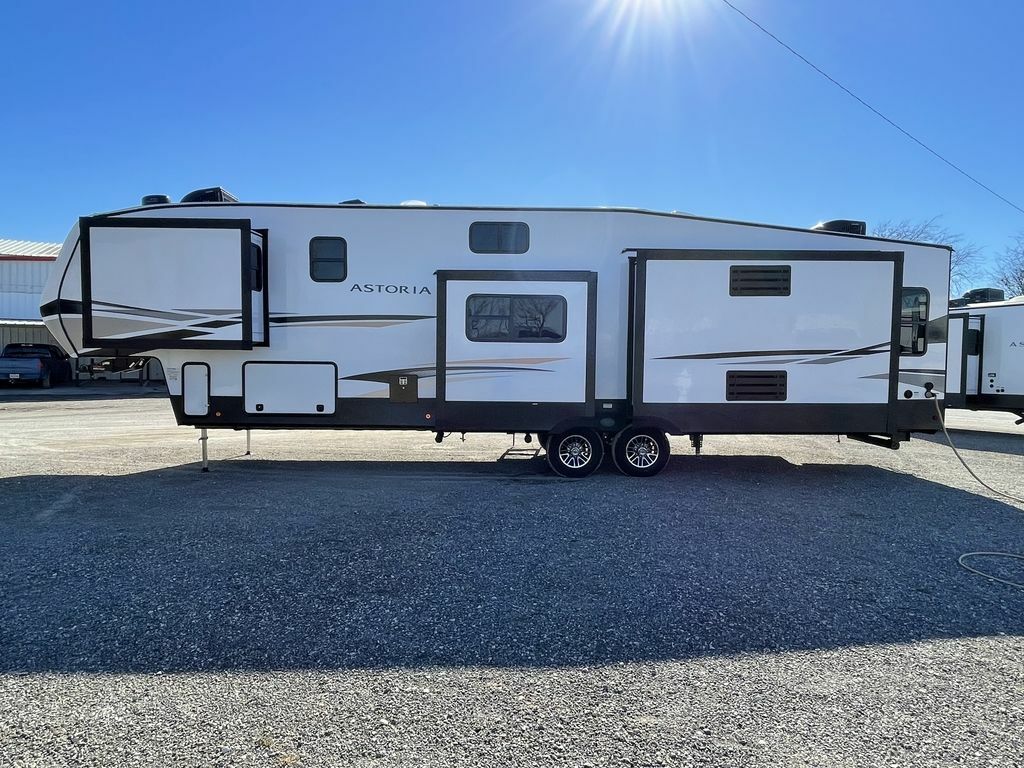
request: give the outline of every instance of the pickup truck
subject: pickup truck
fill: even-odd
[[[36,383],[45,388],[71,379],[72,371],[68,356],[59,348],[53,345],[26,343],[13,343],[5,346],[0,357],[0,383]]]

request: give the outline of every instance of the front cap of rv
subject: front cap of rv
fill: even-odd
[[[65,241],[41,294],[40,307],[40,314],[48,330],[68,355],[77,356],[82,346],[82,314],[81,271],[79,259],[79,227],[76,222]]]

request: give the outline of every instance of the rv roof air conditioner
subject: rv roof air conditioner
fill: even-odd
[[[158,194],[144,195],[141,200],[141,206],[147,206],[169,204],[172,202],[168,195]]]
[[[812,227],[811,230],[833,232],[865,236],[867,232],[866,222],[862,221],[838,219],[821,222]]]
[[[185,195],[181,200],[182,203],[223,202],[234,203],[239,201],[236,197],[221,187],[213,187],[193,191]]]
[[[970,303],[987,303],[1004,301],[1006,298],[1004,290],[997,288],[988,287],[967,291],[963,297],[968,299]]]

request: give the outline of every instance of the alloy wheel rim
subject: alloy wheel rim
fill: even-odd
[[[560,442],[558,450],[558,455],[561,462],[566,466],[573,469],[578,469],[587,465],[593,457],[593,449],[590,441],[580,435],[573,435]]]
[[[626,458],[630,465],[638,469],[646,469],[653,465],[658,459],[660,451],[656,441],[648,435],[636,435],[627,442],[625,450]]]

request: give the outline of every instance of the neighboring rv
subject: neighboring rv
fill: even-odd
[[[40,308],[47,327],[74,355],[147,355],[160,359],[177,423],[202,428],[391,428],[454,432],[537,433],[556,473],[577,478],[594,472],[607,450],[623,474],[655,475],[670,458],[667,434],[690,435],[697,449],[704,434],[842,434],[895,448],[914,431],[934,432],[939,425],[931,397],[944,397],[949,248],[852,235],[849,221],[810,230],[630,209],[479,208],[438,206],[306,205],[239,202],[217,188],[190,194],[181,205],[150,196],[143,207],[83,218],[67,238]]]
[[[950,309],[947,406],[977,410],[1009,411],[1019,416],[1018,424],[1024,424],[1024,296],[1011,299],[962,304]],[[968,302],[973,295],[983,294],[985,298],[1002,298],[1002,293],[992,288],[967,293]]]

